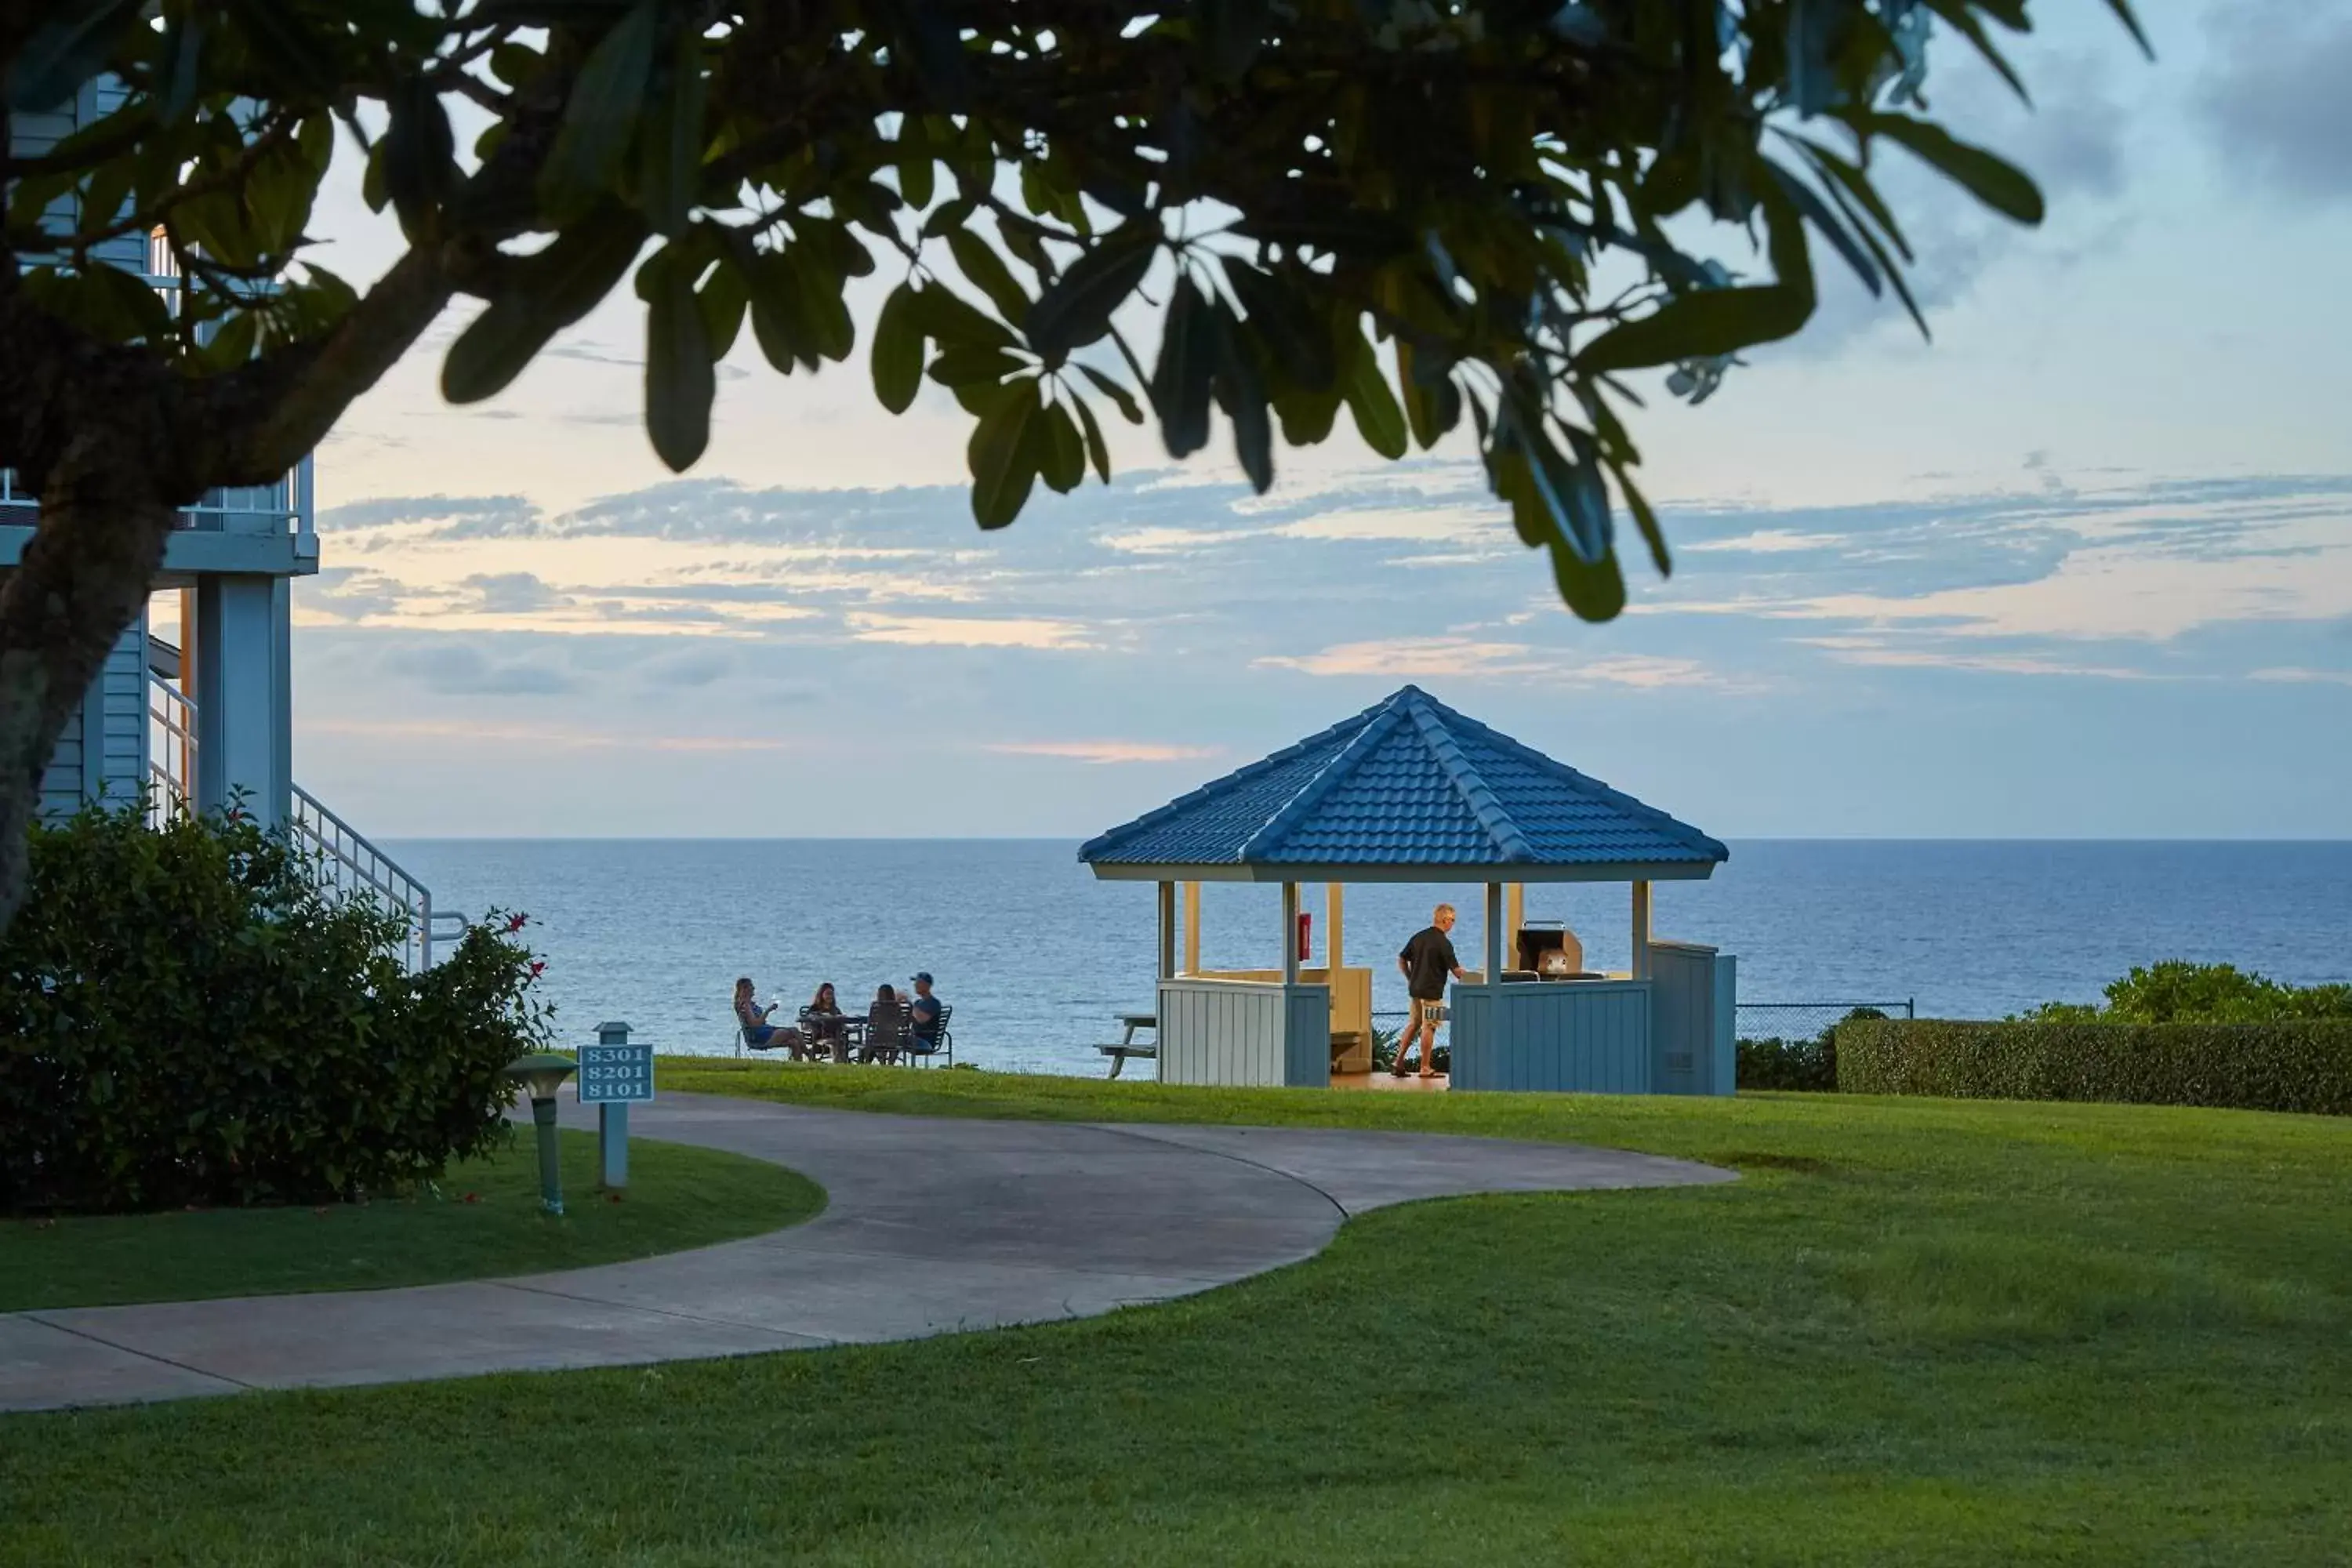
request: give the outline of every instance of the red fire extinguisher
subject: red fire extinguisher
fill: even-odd
[[[1311,935],[1312,915],[1307,912],[1300,912],[1297,917],[1297,958],[1302,963],[1311,959]]]

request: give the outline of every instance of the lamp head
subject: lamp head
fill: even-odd
[[[509,1077],[526,1087],[529,1095],[534,1101],[554,1099],[562,1082],[577,1068],[572,1058],[552,1053],[536,1053],[519,1058],[509,1063],[505,1070]]]

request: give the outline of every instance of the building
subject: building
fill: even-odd
[[[269,826],[285,828],[312,854],[325,881],[379,898],[412,915],[411,963],[430,963],[435,939],[447,940],[463,921],[433,907],[429,891],[295,783],[292,765],[291,679],[291,583],[319,570],[310,458],[273,485],[215,489],[182,511],[154,586],[156,596],[121,637],[60,739],[42,782],[43,814],[67,816],[89,801],[127,805],[145,798],[153,815],[185,805],[203,812],[237,805]],[[115,108],[122,89],[103,80],[85,85],[74,102],[48,114],[15,114],[12,121],[17,152],[31,155]],[[103,259],[137,273],[170,300],[181,286],[166,246],[134,234],[114,242]],[[0,468],[0,572],[19,562],[37,521],[37,499],[19,493],[13,474]],[[176,619],[176,642],[153,635],[158,619]],[[176,617],[154,613],[176,599]]]

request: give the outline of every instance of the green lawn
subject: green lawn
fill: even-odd
[[[28,1563],[2344,1563],[2352,1550],[2352,1122],[2219,1111],[1762,1096],[1717,1102],[1192,1091],[960,1073],[774,1067],[670,1068],[665,1086],[951,1113],[1343,1122],[1591,1141],[1715,1159],[1746,1173],[1728,1187],[1458,1200],[1384,1211],[1351,1224],[1320,1258],[1205,1297],[1074,1324],[813,1354],[0,1419],[0,1559]]]
[[[433,1193],[320,1208],[230,1209],[40,1221],[0,1219],[0,1310],[400,1286],[581,1267],[712,1243],[793,1225],[821,1209],[824,1194],[809,1181],[773,1164],[713,1151],[633,1139],[629,1186],[621,1196],[597,1192],[597,1146],[593,1133],[562,1133],[567,1214],[559,1219],[540,1213],[536,1156],[528,1129],[508,1147],[488,1158],[455,1167]]]

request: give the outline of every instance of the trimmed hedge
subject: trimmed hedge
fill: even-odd
[[[2009,1021],[1888,1020],[1848,1024],[1838,1030],[1837,1087],[1851,1093],[2181,1105],[2352,1115],[2352,1020],[2316,1020],[2253,1024],[2153,1024]]]
[[[529,993],[537,967],[511,925],[473,928],[441,964],[412,975],[390,953],[405,927],[368,902],[324,896],[289,842],[239,817],[178,818],[151,832],[136,812],[90,808],[67,822],[33,828],[28,900],[0,942],[0,1211],[121,1210],[323,1201],[425,1180],[505,1137],[506,1062],[536,1045],[543,1016]]]

